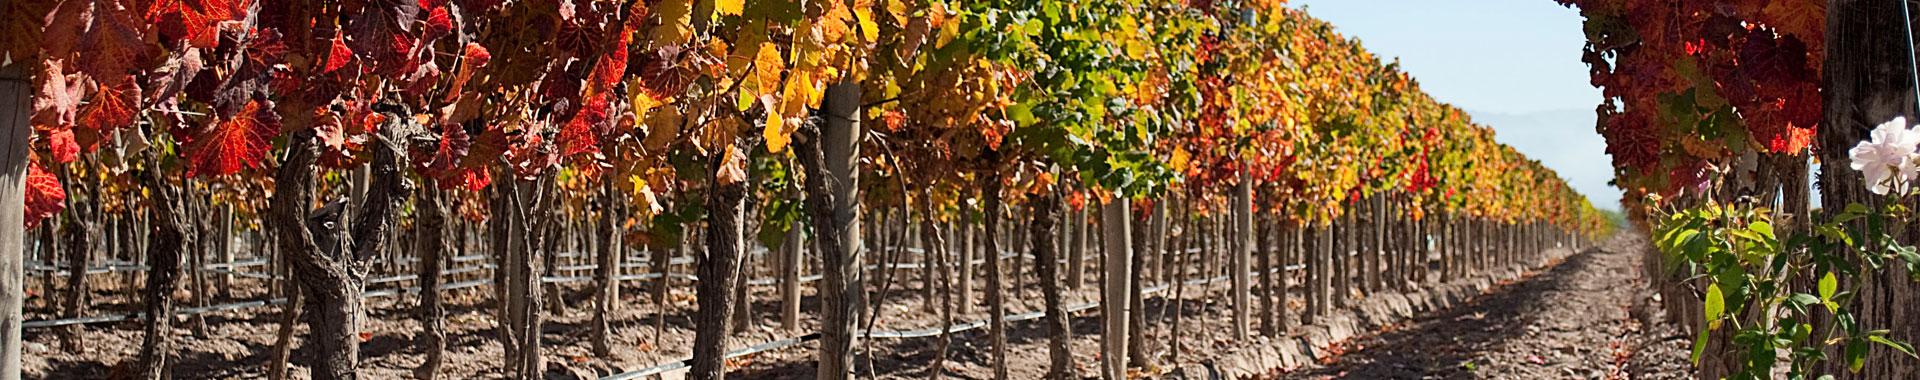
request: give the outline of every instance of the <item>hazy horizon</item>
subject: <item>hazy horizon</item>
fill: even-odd
[[[1398,57],[1404,70],[1417,79],[1425,91],[1472,114],[1475,121],[1495,129],[1497,139],[1553,169],[1598,207],[1619,210],[1620,191],[1607,183],[1614,177],[1610,158],[1605,153],[1605,140],[1594,131],[1595,107],[1601,102],[1601,92],[1590,85],[1587,66],[1579,60],[1586,40],[1582,30],[1583,17],[1551,0],[1482,0],[1467,2],[1440,2],[1428,0],[1294,0],[1291,5],[1332,24],[1343,36],[1360,39],[1364,47],[1388,63]]]

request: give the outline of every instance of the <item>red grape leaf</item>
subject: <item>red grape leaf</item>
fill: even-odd
[[[149,43],[146,31],[149,24],[138,20],[126,9],[107,6],[95,6],[93,22],[82,35],[79,44],[80,54],[77,62],[80,70],[96,78],[116,78],[126,75],[128,70],[147,55]]]
[[[441,188],[452,189],[457,188],[469,191],[480,191],[487,187],[492,180],[489,171],[484,168],[457,168],[442,174],[439,178]]]
[[[408,53],[414,44],[409,33],[421,10],[417,0],[374,0],[367,3],[359,14],[354,16],[346,26],[347,42],[354,52],[375,65],[382,73],[408,73]]]
[[[245,168],[259,167],[272,145],[270,139],[278,132],[279,120],[271,102],[266,100],[255,100],[247,103],[242,110],[226,120],[217,120],[210,125],[190,132],[191,136],[186,139],[187,176],[231,175]]]
[[[25,207],[25,216],[24,223],[26,229],[34,229],[41,221],[59,213],[64,209],[65,192],[56,177],[45,171],[37,161],[29,161],[29,167],[25,183],[26,189],[24,197]]]
[[[630,40],[629,33],[621,33],[622,36],[608,54],[601,56],[594,68],[594,72],[590,77],[591,81],[588,88],[591,95],[609,91],[620,82],[627,68],[628,58],[627,48]]]
[[[342,151],[346,150],[345,126],[339,115],[331,112],[326,112],[313,123],[313,128],[322,145],[323,149],[329,151]]]
[[[45,61],[42,73],[35,78],[37,90],[32,102],[33,110],[31,123],[43,129],[71,125],[75,122],[80,99],[83,93],[83,80],[73,80],[65,73],[63,60],[50,59]]]
[[[46,131],[49,150],[54,159],[58,163],[70,163],[77,159],[80,149],[71,126],[67,126],[63,125]]]
[[[552,43],[560,52],[564,52],[574,57],[589,57],[597,53],[604,39],[604,33],[598,23],[582,18],[575,18],[570,20],[563,22],[556,34]]]
[[[456,168],[462,159],[467,156],[471,146],[471,138],[459,124],[445,124],[440,137],[434,145],[434,151],[415,155],[415,163],[418,170],[435,177],[440,177],[440,172]]]
[[[221,23],[234,20],[235,6],[245,6],[249,4],[236,4],[229,0],[196,0],[184,1],[169,0],[160,2],[149,8],[146,16],[149,21],[158,21],[161,32],[171,37],[184,39],[189,42],[189,46],[204,49],[210,49],[218,45]]]
[[[135,84],[132,76],[126,76],[110,82],[100,81],[92,100],[80,110],[80,125],[99,130],[112,130],[132,126],[135,121],[141,98],[141,89]]]
[[[489,125],[476,135],[472,135],[473,139],[468,153],[461,163],[460,167],[477,168],[483,168],[494,164],[495,160],[507,152],[510,139],[503,128],[498,125]]]
[[[353,51],[346,43],[342,32],[336,29],[336,35],[331,41],[329,53],[324,66],[322,72],[331,72],[339,69],[345,66],[353,57]]]
[[[429,13],[426,22],[425,36],[430,39],[445,35],[454,29],[453,22],[448,9],[444,7],[434,7]]]
[[[683,91],[692,81],[697,73],[691,68],[680,63],[684,47],[679,45],[669,45],[659,49],[642,54],[638,58],[641,62],[637,69],[643,85],[642,91],[655,100],[662,101]]]
[[[525,133],[525,131],[533,131],[544,130],[550,127],[543,122],[537,122],[529,125],[516,136],[508,136],[508,147],[505,156],[511,168],[511,174],[517,176],[522,180],[532,180],[537,178],[547,167],[560,160],[560,156],[556,154],[555,148],[551,142],[534,133]]]
[[[60,2],[48,1],[7,1],[4,9],[0,9],[0,55],[10,55],[14,61],[26,62],[37,56],[45,42],[42,38],[49,15]]]
[[[587,99],[583,107],[561,130],[558,139],[562,149],[562,155],[567,156],[598,151],[598,126],[606,120],[609,106],[606,96],[594,96]]]
[[[463,96],[462,92],[466,83],[471,79],[479,67],[486,65],[491,59],[491,55],[486,48],[478,43],[469,42],[464,48],[460,65],[446,97],[443,101],[450,102],[459,97]],[[460,122],[464,120],[457,120],[453,122]]]

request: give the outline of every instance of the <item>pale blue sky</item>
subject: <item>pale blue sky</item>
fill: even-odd
[[[1496,129],[1496,139],[1551,167],[1599,207],[1618,209],[1619,191],[1607,184],[1613,174],[1603,139],[1593,131],[1594,109],[1601,99],[1601,92],[1589,84],[1588,68],[1579,60],[1584,40],[1579,13],[1548,0],[1292,0],[1293,6],[1332,24],[1341,35],[1359,38],[1367,49],[1388,62],[1398,56],[1404,70],[1412,74],[1428,94],[1473,113],[1476,121]]]

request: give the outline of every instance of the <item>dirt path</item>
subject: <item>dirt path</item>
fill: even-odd
[[[1686,340],[1662,324],[1642,325],[1642,320],[1660,320],[1647,310],[1654,310],[1636,264],[1645,241],[1637,237],[1622,237],[1572,256],[1558,264],[1452,308],[1422,316],[1383,331],[1349,340],[1347,353],[1322,366],[1298,369],[1282,378],[1293,379],[1663,379],[1685,378]]]
[[[1323,366],[1311,365],[1280,376],[1287,379],[1472,379],[1624,379],[1684,379],[1689,339],[1658,323],[1643,329],[1639,321],[1662,320],[1640,281],[1636,264],[1643,240],[1623,237],[1448,310],[1435,312],[1346,343],[1347,353]],[[586,293],[575,289],[566,296],[567,312],[549,316],[544,349],[548,351],[549,378],[595,378],[684,359],[690,347],[693,325],[690,286],[676,282],[668,309],[666,332],[652,327],[659,308],[647,301],[648,291],[636,282],[622,293],[626,306],[612,315],[615,327],[613,358],[591,357]],[[1299,342],[1298,330],[1283,337],[1255,337],[1254,341],[1234,342],[1228,333],[1231,307],[1225,300],[1226,282],[1185,287],[1179,309],[1169,307],[1169,293],[1156,293],[1146,300],[1148,353],[1156,365],[1142,370],[1151,377],[1174,377],[1170,339],[1183,341],[1177,364],[1214,363],[1252,346]],[[175,378],[261,378],[277,326],[277,307],[210,314],[206,337],[176,330],[179,347]],[[26,378],[101,378],[137,350],[140,336],[133,323],[90,325],[86,330],[87,349],[75,355],[58,351],[51,329],[27,330]],[[497,363],[503,352],[491,333],[494,322],[483,290],[450,292],[452,329],[446,371],[451,378],[499,378]],[[372,300],[371,338],[363,346],[362,374],[375,378],[406,378],[422,355],[411,345],[419,324],[411,318],[412,299],[380,298]],[[860,372],[882,379],[924,379],[935,350],[936,338],[871,340],[872,363],[861,359]],[[731,376],[744,379],[811,379],[816,344],[806,343],[730,360]],[[1014,379],[1039,378],[1046,370],[1046,339],[1038,324],[1028,321],[1009,324],[1010,364]],[[983,328],[954,334],[943,374],[960,379],[989,379],[991,372]],[[892,293],[876,330],[910,330],[936,326],[938,318],[921,310],[917,282],[908,282]],[[753,328],[733,338],[730,347],[739,348],[800,335],[776,328],[777,309],[770,287],[757,287]],[[1073,314],[1073,357],[1083,377],[1097,374],[1098,308]],[[1030,278],[1019,292],[1009,292],[1010,315],[1039,310],[1039,293]],[[1067,296],[1069,305],[1096,302],[1095,287],[1087,286]],[[307,351],[295,350],[293,378],[306,378]],[[1286,316],[1298,317],[1301,288],[1294,288]],[[1171,334],[1170,315],[1183,315],[1181,334]],[[985,319],[984,312],[955,316],[960,322]],[[802,314],[803,326],[815,326],[812,314]],[[810,296],[803,301],[803,310],[818,308]],[[103,312],[123,303],[102,301]]]

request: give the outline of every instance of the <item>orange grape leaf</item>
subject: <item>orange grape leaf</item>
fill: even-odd
[[[26,189],[24,198],[25,206],[25,229],[33,229],[43,220],[61,212],[64,208],[65,192],[56,177],[46,172],[36,160],[30,160],[26,181]]]
[[[904,112],[897,110],[890,110],[883,113],[881,117],[889,132],[897,132],[903,129],[906,118]]]
[[[812,24],[814,41],[824,45],[830,43],[842,41],[848,28],[848,22],[853,20],[853,16],[842,2],[830,2],[830,7],[825,15]]]
[[[693,141],[700,154],[704,155],[724,153],[723,147],[732,147],[739,133],[740,120],[732,117],[718,117],[698,127]],[[696,117],[697,121],[704,117]]]
[[[188,161],[187,176],[230,175],[246,168],[259,167],[272,145],[271,138],[278,132],[279,119],[270,100],[254,100],[247,103],[240,112],[225,120],[216,120],[210,125],[189,131],[184,154]]]
[[[1774,1],[1769,3],[1763,11],[1764,15],[1771,19],[1768,25],[1779,29],[1781,34],[1795,35],[1803,39],[1819,40],[1825,30],[1826,17],[1825,2],[1810,1]]]
[[[778,86],[781,75],[786,69],[785,64],[777,44],[770,42],[762,42],[753,62],[755,76],[762,93],[772,93]]]
[[[763,137],[770,153],[779,153],[791,142],[791,131],[784,126],[784,118],[777,105],[775,98],[766,94],[759,99],[765,104],[766,116],[763,131]]]

